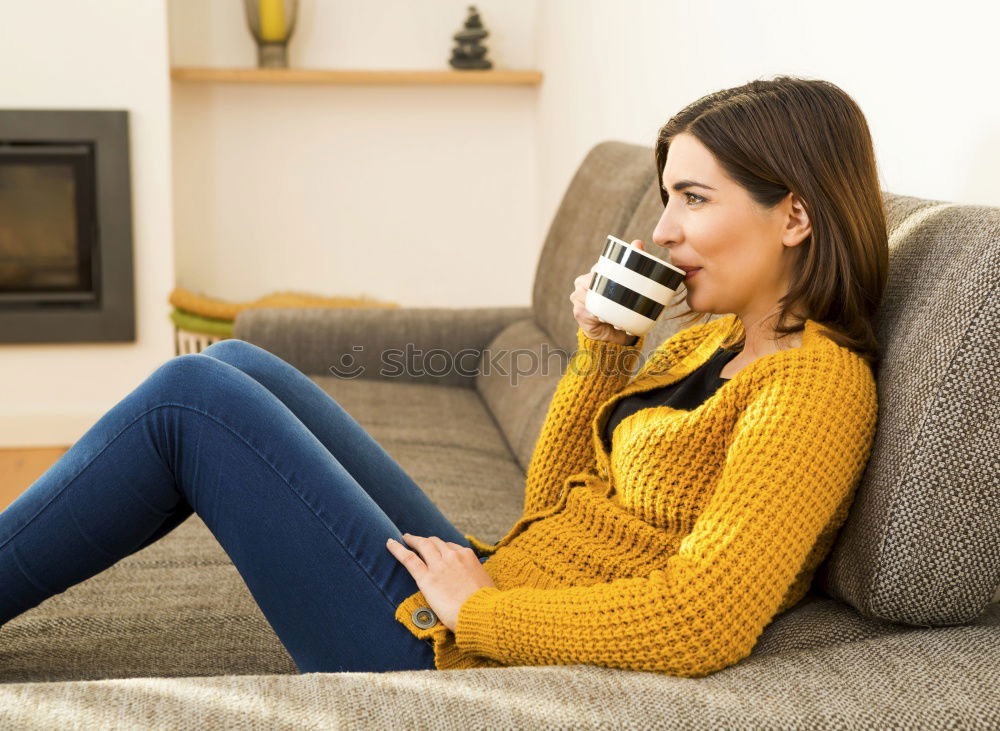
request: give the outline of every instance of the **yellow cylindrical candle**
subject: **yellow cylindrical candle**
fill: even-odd
[[[260,30],[261,40],[271,42],[279,42],[284,40],[286,32],[284,9],[284,0],[259,0]]]

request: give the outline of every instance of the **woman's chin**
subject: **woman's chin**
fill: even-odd
[[[720,309],[717,303],[714,303],[704,296],[704,293],[696,294],[688,290],[685,300],[686,304],[692,311],[707,315],[720,315],[729,314],[733,310]]]
[[[700,312],[709,312],[710,303],[705,302],[704,296],[697,293],[688,288],[686,291],[685,300],[690,309]]]

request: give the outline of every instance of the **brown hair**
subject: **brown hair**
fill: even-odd
[[[781,299],[774,329],[778,337],[803,330],[803,322],[792,322],[793,312],[823,324],[821,332],[833,341],[861,355],[876,373],[881,355],[872,321],[881,301],[888,270],[887,230],[873,144],[867,122],[855,100],[831,82],[778,75],[772,80],[758,80],[707,95],[684,108],[659,130],[654,154],[661,182],[670,142],[678,134],[689,133],[711,151],[724,171],[763,208],[773,208],[793,190],[802,200],[811,223],[811,233],[798,247],[789,292]],[[744,345],[745,333],[738,319],[723,345],[732,349]],[[705,314],[688,309],[668,319],[690,316],[689,325]],[[668,198],[660,182],[661,198],[666,206]]]

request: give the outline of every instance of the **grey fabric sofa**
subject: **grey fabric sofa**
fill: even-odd
[[[849,518],[804,600],[769,623],[750,657],[709,677],[693,679],[581,665],[387,673],[299,674],[226,556],[197,515],[151,546],[20,616],[0,629],[0,722],[5,727],[357,727],[481,728],[485,727],[846,728],[997,728],[1000,724],[1000,405],[996,353],[1000,352],[1000,209],[883,194],[890,228],[890,280],[877,326],[886,356],[878,375],[880,407],[877,442]],[[590,149],[566,192],[542,249],[530,308],[359,310],[281,309],[246,310],[236,321],[235,336],[265,347],[309,374],[379,439],[463,531],[497,541],[520,515],[525,466],[576,329],[567,299],[573,277],[590,267],[607,233],[648,241],[661,207],[651,148],[610,141]],[[680,327],[667,313],[646,343],[650,349]]]

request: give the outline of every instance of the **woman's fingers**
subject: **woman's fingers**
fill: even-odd
[[[574,279],[574,288],[569,298],[573,306],[573,314],[575,319],[585,335],[592,338],[622,344],[628,342],[628,335],[623,331],[619,331],[611,325],[603,321],[586,308],[586,297],[597,266],[596,262],[589,272],[582,274]],[[641,239],[634,239],[631,245],[640,250],[645,250],[644,244]]]
[[[394,539],[389,538],[386,545],[389,551],[407,570],[414,578],[418,580],[422,578],[427,570],[427,566],[419,555]]]
[[[440,556],[444,556],[445,552],[450,554],[451,550],[448,544],[440,538],[436,536],[430,536],[426,539],[438,550]]]
[[[431,569],[430,565],[459,554],[468,554],[475,557],[475,552],[471,547],[463,546],[453,542],[447,542],[436,536],[421,537],[410,534],[403,534],[404,541],[412,546],[414,550],[410,550],[400,543],[392,539],[387,540],[387,546],[390,551],[411,573],[416,578]]]
[[[475,556],[474,552],[471,547],[464,546],[451,542],[447,542],[436,536],[432,536],[428,539],[440,550],[442,559],[447,556],[456,557],[455,554],[469,554],[469,556]]]
[[[574,289],[570,296],[571,301],[582,305],[585,301],[586,293],[589,288],[591,274],[582,274],[574,280]]]
[[[441,548],[430,538],[404,533],[403,536],[404,540],[416,550],[421,556],[425,560],[441,557]],[[441,542],[439,538],[434,537],[434,540]]]

